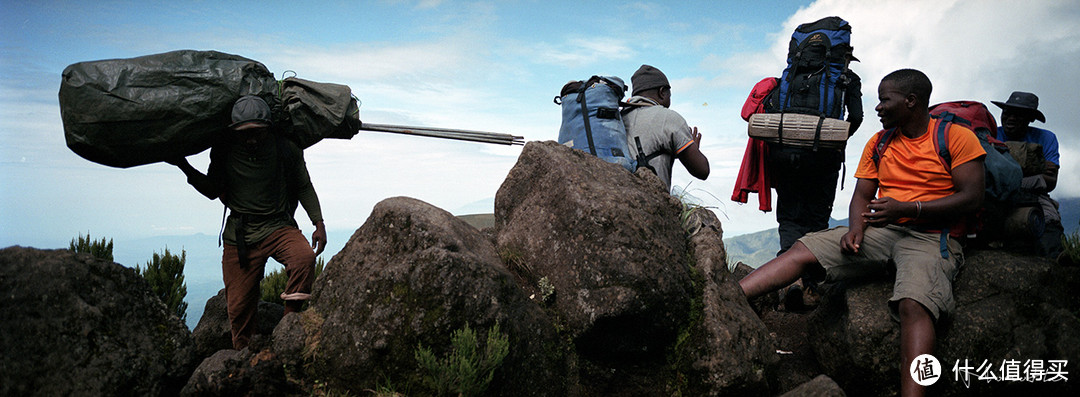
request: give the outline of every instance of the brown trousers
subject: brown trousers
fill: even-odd
[[[256,315],[259,301],[261,297],[260,283],[263,277],[267,260],[271,258],[284,265],[288,276],[288,282],[283,297],[286,301],[286,313],[297,310],[310,293],[314,279],[315,267],[315,257],[313,249],[299,229],[292,227],[284,227],[273,232],[261,242],[249,247],[248,263],[246,267],[240,265],[236,245],[224,244],[222,263],[223,277],[226,291],[227,309],[231,325],[231,335],[234,348],[240,350],[247,346],[256,329],[257,323]]]

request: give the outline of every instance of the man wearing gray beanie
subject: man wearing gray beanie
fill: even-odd
[[[700,152],[701,136],[696,127],[690,128],[682,116],[669,108],[671,103],[671,87],[665,74],[655,67],[648,65],[642,65],[632,76],[632,97],[628,100],[629,110],[623,117],[630,150],[637,153],[639,166],[651,168],[665,184],[669,192],[671,188],[671,172],[674,161],[677,157],[692,176],[703,180],[707,178],[710,172],[708,159]]]

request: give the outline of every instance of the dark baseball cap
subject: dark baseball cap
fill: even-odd
[[[249,124],[254,126],[269,127],[271,124],[271,112],[269,107],[263,99],[254,95],[248,95],[240,98],[233,105],[231,117],[233,123],[228,126],[233,130]]]

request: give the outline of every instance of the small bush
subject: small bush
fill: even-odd
[[[549,298],[553,296],[555,292],[555,287],[550,281],[548,277],[544,276],[538,280],[538,288],[540,293],[539,300],[542,302],[547,302]]]
[[[284,305],[284,301],[281,299],[281,295],[286,289],[288,282],[288,275],[284,268],[280,268],[265,276],[260,282],[261,298],[262,301]],[[316,262],[315,275],[316,280],[322,272],[324,267],[324,260],[321,255]]]
[[[151,261],[147,262],[145,268],[136,267],[136,271],[147,280],[153,292],[167,307],[169,311],[176,314],[182,321],[186,321],[186,311],[188,304],[184,301],[187,291],[183,273],[186,262],[186,251],[182,251],[181,256],[172,255],[166,247],[162,254],[154,253]]]
[[[676,197],[680,202],[682,207],[680,214],[680,220],[683,227],[688,228],[688,224],[691,214],[699,209],[710,210],[716,209],[719,207],[707,205],[700,199],[690,192],[703,192],[712,198],[712,201],[719,203],[721,201],[714,195],[701,189],[689,190],[690,182],[686,185],[681,187],[678,186],[672,187],[672,195]]]
[[[99,241],[93,241],[89,232],[85,238],[80,233],[77,239],[72,239],[69,246],[69,250],[78,253],[89,253],[95,257],[100,259],[113,261],[113,242],[110,238],[108,242],[103,238]]]
[[[1071,235],[1067,234],[1062,237],[1063,253],[1071,259],[1072,263],[1080,263],[1080,230],[1076,230]]]
[[[476,333],[466,324],[464,328],[454,331],[451,338],[452,350],[441,359],[436,358],[431,350],[419,344],[415,356],[422,371],[422,381],[425,386],[434,390],[437,395],[453,394],[461,396],[475,396],[484,392],[493,378],[494,372],[502,363],[509,350],[508,336],[500,331],[498,322],[488,330],[486,344],[478,347]]]

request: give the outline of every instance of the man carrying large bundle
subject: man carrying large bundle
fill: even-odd
[[[209,169],[205,175],[195,169],[184,157],[168,160],[183,171],[190,184],[209,199],[219,198],[230,211],[222,236],[224,242],[222,266],[233,346],[237,351],[246,347],[257,326],[255,316],[260,295],[260,284],[267,259],[272,257],[285,266],[289,281],[282,295],[286,314],[298,311],[309,297],[314,279],[315,259],[325,248],[327,238],[319,201],[308,174],[301,149],[271,124],[271,108],[258,96],[248,95],[237,100],[232,109],[232,123],[226,137],[211,149]],[[303,206],[315,228],[310,246],[298,227],[293,215],[298,203]]]

